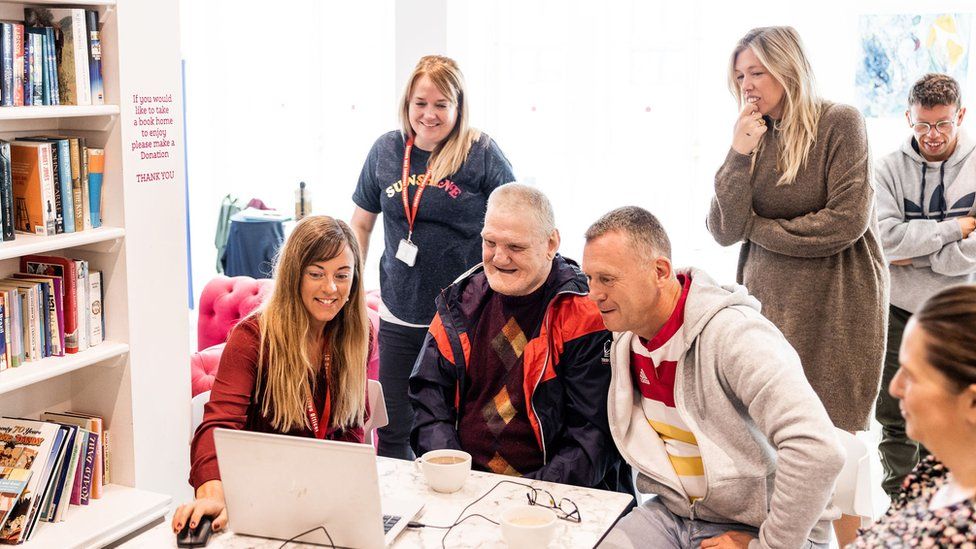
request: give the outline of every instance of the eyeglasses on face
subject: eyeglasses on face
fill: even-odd
[[[933,126],[940,134],[949,135],[956,124],[956,118],[954,115],[953,118],[949,120],[943,120],[933,124],[922,122],[916,122],[912,124],[912,128],[915,134],[920,135],[924,135],[929,133]]]
[[[558,518],[564,520],[580,524],[581,520],[580,512],[576,504],[572,501],[566,498],[560,499],[558,505],[552,494],[543,489],[531,488],[526,495],[530,505],[537,505],[549,508],[555,511]]]

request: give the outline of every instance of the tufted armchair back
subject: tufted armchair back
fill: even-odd
[[[226,341],[230,331],[238,321],[258,307],[266,294],[271,290],[274,282],[270,279],[255,279],[245,276],[228,277],[219,276],[206,283],[200,298],[198,324],[198,351]]]

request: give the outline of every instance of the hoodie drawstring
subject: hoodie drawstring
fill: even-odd
[[[946,162],[942,162],[940,169],[940,186],[942,189],[942,193],[940,197],[938,206],[939,210],[939,221],[944,221],[946,217],[948,208],[945,197],[945,190],[944,175]],[[922,168],[921,185],[921,192],[919,204],[922,210],[922,215],[927,218],[925,203],[926,173],[927,163],[921,163]],[[932,213],[932,209],[930,206],[928,213]]]
[[[925,202],[926,173],[927,165],[924,161],[921,164],[922,169],[921,178],[921,192],[920,196],[919,205],[921,209],[921,213],[924,219],[926,213]]]

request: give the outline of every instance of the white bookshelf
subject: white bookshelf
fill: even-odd
[[[88,146],[106,150],[101,229],[45,237],[18,233],[13,241],[0,243],[0,279],[18,271],[21,255],[44,254],[83,259],[103,274],[104,342],[85,351],[62,357],[51,357],[0,372],[0,415],[33,418],[45,411],[76,410],[101,415],[110,434],[111,485],[103,487],[103,497],[85,506],[69,506],[64,523],[38,522],[31,538],[22,548],[104,547],[161,518],[169,511],[175,494],[182,500],[187,492],[188,459],[186,434],[190,423],[190,402],[185,215],[182,116],[177,0],[0,0],[0,20],[23,20],[23,6],[82,7],[100,12],[105,105],[0,107],[0,139],[8,140],[29,135],[74,135],[87,138]],[[173,98],[168,115],[176,120],[167,133],[180,144],[170,148],[169,160],[144,159],[133,143],[144,138],[133,99],[135,95]],[[171,178],[149,182],[139,174],[168,170]]]

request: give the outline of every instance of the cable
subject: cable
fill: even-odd
[[[328,548],[329,547],[336,549],[355,549],[342,546],[336,546],[327,529],[323,524],[301,533],[283,542],[279,549],[282,549],[289,543],[295,542],[299,538],[321,529],[325,534],[329,542]]]

